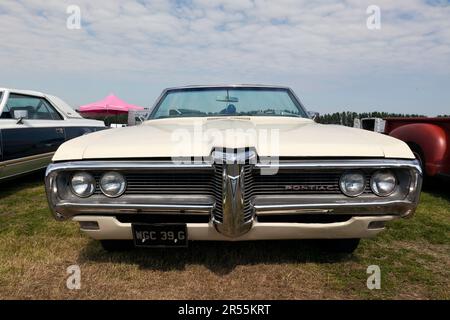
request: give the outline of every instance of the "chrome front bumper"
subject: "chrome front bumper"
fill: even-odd
[[[416,207],[415,203],[408,200],[404,200],[373,202],[340,202],[340,200],[316,203],[301,203],[301,200],[297,200],[296,203],[274,204],[263,204],[267,201],[256,197],[252,205],[252,209],[256,216],[279,215],[312,214],[331,214],[364,216],[383,215],[390,215],[404,217],[412,215]],[[63,201],[54,205],[53,209],[55,216],[58,220],[65,220],[80,215],[90,215],[94,213],[100,215],[131,214],[145,213],[152,214],[170,214],[203,215],[210,216],[214,208],[215,204],[188,204],[138,203],[125,203],[121,202],[97,203],[67,202]],[[213,198],[209,200],[213,203]],[[292,202],[293,199],[288,199]]]
[[[121,232],[129,227],[113,217],[119,214],[200,215],[209,217],[210,223],[204,224],[188,224],[188,229],[193,228],[193,240],[206,239],[260,239],[270,239],[273,229],[277,239],[285,237],[279,232],[286,232],[287,239],[293,239],[314,236],[326,238],[326,230],[348,230],[342,233],[347,235],[374,234],[374,230],[367,231],[367,225],[361,225],[361,220],[369,223],[381,217],[384,222],[396,217],[412,217],[418,203],[422,181],[422,174],[419,164],[414,160],[383,160],[348,160],[279,162],[276,168],[293,168],[301,170],[338,168],[343,169],[368,168],[388,168],[409,170],[411,178],[406,187],[406,192],[396,197],[376,198],[369,196],[350,198],[340,195],[287,195],[283,196],[259,195],[252,197],[249,203],[251,215],[250,219],[244,221],[242,188],[246,187],[241,183],[243,174],[238,166],[224,171],[222,195],[223,221],[218,221],[214,213],[218,199],[211,196],[193,195],[125,195],[118,198],[107,198],[98,194],[87,199],[73,197],[66,199],[62,197],[56,180],[59,172],[82,170],[127,170],[137,172],[166,169],[177,170],[214,170],[213,163],[178,165],[168,162],[139,161],[135,162],[119,161],[82,161],[51,164],[46,171],[46,188],[49,205],[57,220],[72,219],[79,221],[96,218],[88,221],[97,221],[105,224],[106,234],[112,236],[113,231]],[[346,222],[315,224],[258,222],[258,217],[266,216],[307,215],[313,214],[334,215],[352,215],[351,219]],[[268,168],[266,164],[254,164],[256,168]],[[317,228],[323,228],[324,232],[319,232]],[[314,230],[313,234],[306,230]],[[89,231],[91,235],[97,233]],[[357,225],[357,231],[353,228]]]

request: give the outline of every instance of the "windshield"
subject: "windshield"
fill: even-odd
[[[287,89],[269,88],[191,88],[187,89],[177,89],[168,91],[157,105],[150,116],[153,119],[172,117],[240,116],[276,116],[307,117],[305,112],[298,102]]]

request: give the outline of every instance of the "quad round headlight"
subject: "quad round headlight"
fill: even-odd
[[[355,197],[363,193],[365,189],[365,176],[363,172],[359,171],[348,171],[343,174],[340,179],[339,185],[342,192],[346,195],[351,197]]]
[[[393,193],[395,189],[397,184],[397,180],[395,174],[390,170],[378,170],[372,175],[371,182],[371,188],[374,193],[379,196],[387,196]]]
[[[72,191],[76,196],[81,197],[88,197],[92,195],[94,193],[96,184],[95,178],[90,174],[86,172],[78,172],[73,175],[71,179],[70,184]]]
[[[100,179],[100,188],[104,195],[111,197],[117,197],[123,194],[126,188],[126,181],[123,175],[117,172],[110,171],[112,172],[105,172]]]

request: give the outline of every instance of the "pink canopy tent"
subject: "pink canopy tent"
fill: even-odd
[[[120,99],[113,94],[107,95],[107,97],[100,101],[84,105],[79,107],[80,113],[87,113],[110,114],[116,114],[114,115],[128,113],[129,110],[144,110],[144,108],[136,105],[129,104]]]

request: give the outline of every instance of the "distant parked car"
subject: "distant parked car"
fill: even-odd
[[[406,142],[419,161],[426,175],[431,176],[435,176],[450,179],[450,117],[444,117],[431,118],[426,117],[400,117],[396,118],[384,118],[386,119],[373,118],[361,119],[360,127],[372,131],[384,133]],[[381,123],[381,127],[376,125]]]
[[[419,160],[423,167],[425,174],[429,176],[435,176],[450,179],[450,118],[433,118],[422,117],[418,118],[386,118],[385,133],[404,141],[408,144],[413,152]]]
[[[102,121],[84,119],[67,104],[57,97],[38,92],[12,89],[0,88],[0,180],[44,168],[49,164],[54,153],[61,144],[70,139],[92,132],[104,129],[105,127]]]

